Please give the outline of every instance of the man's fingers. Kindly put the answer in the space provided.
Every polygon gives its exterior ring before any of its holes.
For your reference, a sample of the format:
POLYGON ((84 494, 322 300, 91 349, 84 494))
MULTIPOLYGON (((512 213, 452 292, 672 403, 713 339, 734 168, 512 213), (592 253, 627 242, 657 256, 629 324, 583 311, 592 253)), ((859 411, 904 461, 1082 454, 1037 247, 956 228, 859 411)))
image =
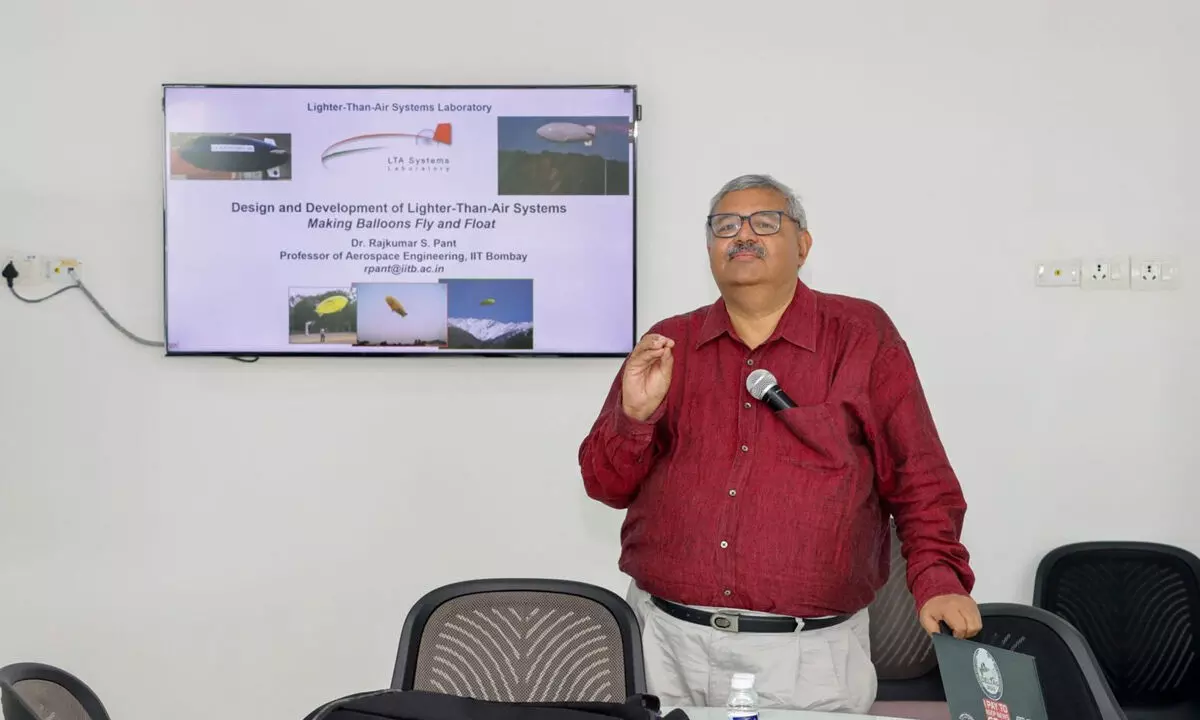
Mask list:
POLYGON ((976 610, 972 612, 966 613, 966 629, 965 633, 966 637, 972 637, 978 634, 982 629, 982 620, 979 612, 976 610))
POLYGON ((944 624, 955 638, 962 639, 973 637, 982 630, 982 619, 977 605, 969 597, 957 596, 940 596, 931 600, 921 609, 919 617, 921 626, 930 634, 943 632, 939 624, 944 624))
POLYGON ((630 355, 627 363, 632 366, 639 366, 645 364, 650 358, 650 354, 654 352, 654 349, 640 344, 630 355))
POLYGON ((643 337, 629 357, 630 364, 637 366, 643 366, 662 356, 663 352, 672 348, 675 342, 661 335, 651 334, 643 337))
POLYGON ((959 608, 948 611, 945 620, 953 632, 954 637, 960 639, 964 639, 967 634, 968 623, 966 617, 959 608))
POLYGON ((636 356, 631 358, 627 365, 627 369, 636 374, 641 374, 647 371, 655 365, 660 363, 666 350, 661 349, 645 351, 640 353, 636 356))
POLYGON ((674 341, 659 334, 646 334, 639 343, 635 351, 639 349, 643 350, 647 350, 673 346, 674 341))
POLYGON ((938 620, 931 612, 923 612, 920 617, 920 622, 924 629, 930 634, 935 634, 940 633, 940 628, 938 620))
POLYGON ((647 364, 650 365, 657 363, 664 372, 669 371, 673 362, 673 354, 670 348, 666 347, 650 351, 646 354, 647 364))
POLYGON ((669 346, 662 349, 661 363, 661 367, 664 372, 669 372, 673 365, 673 352, 669 346))

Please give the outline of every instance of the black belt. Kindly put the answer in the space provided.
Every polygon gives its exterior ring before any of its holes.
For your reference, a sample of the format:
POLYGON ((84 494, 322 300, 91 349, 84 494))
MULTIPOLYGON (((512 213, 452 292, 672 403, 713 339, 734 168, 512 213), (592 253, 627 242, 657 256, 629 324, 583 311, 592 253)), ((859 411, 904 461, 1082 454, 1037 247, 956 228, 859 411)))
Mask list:
MULTIPOLYGON (((652 602, 666 613, 678 619, 700 625, 709 626, 719 630, 730 632, 768 632, 780 633, 795 632, 798 623, 794 618, 784 617, 768 617, 727 612, 709 612, 674 603, 651 595, 652 602)), ((823 629, 837 625, 852 617, 849 615, 839 615, 804 620, 802 631, 823 629)))

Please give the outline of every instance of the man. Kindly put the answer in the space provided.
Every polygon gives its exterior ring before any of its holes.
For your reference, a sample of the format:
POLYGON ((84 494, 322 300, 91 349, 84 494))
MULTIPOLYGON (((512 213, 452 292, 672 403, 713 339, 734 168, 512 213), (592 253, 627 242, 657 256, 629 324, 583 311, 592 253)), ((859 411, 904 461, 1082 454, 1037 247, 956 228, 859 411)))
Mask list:
POLYGON ((667 705, 723 705, 733 672, 753 672, 763 706, 865 713, 873 702, 878 683, 870 658, 867 607, 888 575, 890 520, 895 519, 921 624, 932 634, 944 620, 957 637, 972 637, 982 628, 978 608, 969 595, 974 579, 960 536, 966 503, 940 441, 906 344, 884 311, 868 301, 813 291, 797 278, 812 245, 803 208, 788 187, 767 176, 743 176, 728 183, 713 199, 707 226, 710 266, 722 297, 714 304, 656 323, 626 359, 578 456, 588 496, 615 508, 626 508, 620 568, 633 578, 628 597, 642 624, 648 687, 667 705), (748 392, 746 379, 759 368, 770 370, 795 406, 776 412, 748 392))

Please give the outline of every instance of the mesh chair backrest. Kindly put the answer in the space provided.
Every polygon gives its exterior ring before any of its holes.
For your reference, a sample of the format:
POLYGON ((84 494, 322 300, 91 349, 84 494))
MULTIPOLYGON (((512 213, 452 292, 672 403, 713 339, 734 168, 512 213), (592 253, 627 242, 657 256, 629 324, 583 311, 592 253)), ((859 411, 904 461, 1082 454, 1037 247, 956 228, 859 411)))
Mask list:
POLYGON ((927 675, 937 666, 932 640, 920 624, 913 597, 907 586, 907 567, 894 526, 891 535, 890 575, 886 583, 869 607, 871 655, 879 680, 909 680, 927 675))
POLYGON ((990 613, 984 613, 982 631, 971 640, 985 644, 1034 656, 1049 720, 1106 720, 1100 709, 1082 668, 1081 662, 1064 638, 1050 626, 1033 618, 990 613))
MULTIPOLYGON (((20 716, 19 710, 26 709, 32 712, 35 720, 110 720, 108 715, 100 700, 90 688, 76 677, 58 668, 38 663, 20 663, 0 668, 0 678, 5 686, 6 695, 11 690, 23 704, 24 708, 12 708, 20 716)), ((9 697, 6 701, 6 711, 10 709, 7 705, 14 704, 9 697)))
POLYGON ((0 677, 0 717, 4 720, 40 720, 24 700, 20 698, 8 682, 0 677))
POLYGON ((1107 543, 1065 547, 1048 557, 1040 573, 1036 604, 1069 621, 1087 638, 1119 702, 1139 706, 1171 705, 1192 698, 1200 698, 1200 638, 1200 580, 1197 576, 1200 560, 1179 549, 1147 544, 1120 545, 1107 543))
POLYGON ((552 702, 575 701, 620 702, 626 698, 626 678, 622 636, 612 613, 599 602, 571 594, 535 591, 477 592, 450 599, 433 610, 421 633, 413 688, 486 700, 513 702, 552 702))
POLYGON ((99 720, 90 716, 81 703, 71 692, 59 684, 47 680, 31 679, 13 683, 13 687, 16 692, 34 714, 37 720, 99 720))

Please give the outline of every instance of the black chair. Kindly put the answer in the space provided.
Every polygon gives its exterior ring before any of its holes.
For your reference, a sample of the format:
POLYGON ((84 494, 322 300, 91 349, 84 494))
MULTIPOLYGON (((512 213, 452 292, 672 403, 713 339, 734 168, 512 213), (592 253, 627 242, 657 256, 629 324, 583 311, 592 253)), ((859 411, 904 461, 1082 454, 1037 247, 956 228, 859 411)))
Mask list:
POLYGON ((1130 718, 1173 720, 1200 717, 1200 558, 1184 549, 1162 544, 1141 542, 1087 542, 1060 546, 1045 556, 1037 569, 1033 604, 1067 620, 1081 632, 1094 651, 1119 703, 1130 718))
POLYGON ((409 612, 402 631, 391 687, 404 690, 423 690, 480 699, 513 702, 620 702, 632 695, 646 692, 640 629, 635 613, 622 598, 603 588, 578 582, 548 579, 489 579, 460 582, 436 589, 420 599, 409 612))
POLYGON ((100 700, 88 686, 76 677, 59 668, 39 663, 19 663, 0 668, 0 686, 2 694, 3 719, 8 720, 41 720, 47 718, 58 720, 109 720, 109 716, 100 700))
POLYGON ((888 580, 869 606, 871 656, 879 682, 877 698, 881 700, 945 700, 937 670, 937 661, 929 635, 920 623, 914 598, 907 585, 907 564, 901 552, 901 545, 893 523, 890 540, 890 572, 888 580))
POLYGON ((37 714, 14 689, 11 685, 0 678, 0 720, 39 720, 37 714))
POLYGON ((943 688, 932 641, 920 623, 914 598, 907 585, 907 566, 893 521, 890 539, 890 571, 888 579, 868 608, 871 655, 878 679, 876 701, 869 711, 871 715, 918 719, 948 718, 943 688))
POLYGON ((982 632, 970 639, 976 642, 1034 656, 1046 706, 1048 720, 1126 720, 1092 650, 1080 632, 1065 620, 1045 610, 1025 605, 1002 603, 981 603, 980 608, 983 624, 982 632))

